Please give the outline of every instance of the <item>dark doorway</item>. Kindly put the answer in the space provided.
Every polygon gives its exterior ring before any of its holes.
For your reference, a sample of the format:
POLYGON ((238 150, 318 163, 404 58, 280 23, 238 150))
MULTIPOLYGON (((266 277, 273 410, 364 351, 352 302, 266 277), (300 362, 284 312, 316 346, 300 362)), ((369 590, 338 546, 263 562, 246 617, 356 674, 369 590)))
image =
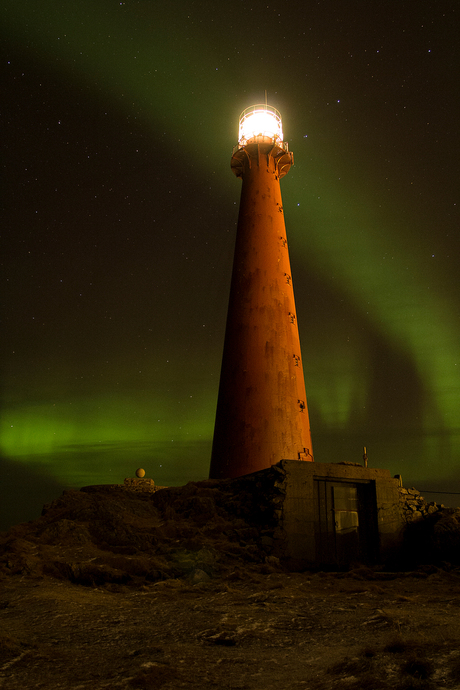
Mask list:
POLYGON ((345 567, 355 562, 371 564, 375 562, 378 550, 378 536, 376 516, 376 499, 374 482, 355 482, 315 479, 317 502, 316 551, 318 565, 338 567, 345 567))

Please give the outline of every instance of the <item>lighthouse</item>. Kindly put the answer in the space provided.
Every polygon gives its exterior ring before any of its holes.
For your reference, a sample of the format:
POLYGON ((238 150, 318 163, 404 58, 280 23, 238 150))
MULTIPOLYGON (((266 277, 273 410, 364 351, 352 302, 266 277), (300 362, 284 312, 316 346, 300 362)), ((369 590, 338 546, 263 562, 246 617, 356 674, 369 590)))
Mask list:
POLYGON ((251 106, 240 115, 238 144, 233 151, 230 168, 242 182, 236 241, 211 459, 210 478, 233 478, 268 468, 284 459, 313 462, 313 455, 298 326, 280 186, 280 180, 288 173, 294 158, 283 139, 281 113, 266 104, 251 106))

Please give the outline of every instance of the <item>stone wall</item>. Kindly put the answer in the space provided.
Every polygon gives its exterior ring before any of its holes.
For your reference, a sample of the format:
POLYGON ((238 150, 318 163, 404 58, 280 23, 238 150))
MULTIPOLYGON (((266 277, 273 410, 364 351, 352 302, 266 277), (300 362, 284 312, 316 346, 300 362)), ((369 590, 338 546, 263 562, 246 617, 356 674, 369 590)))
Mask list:
POLYGON ((413 487, 408 489, 401 487, 399 489, 400 505, 401 515, 405 523, 409 524, 415 522, 435 513, 445 508, 444 504, 438 504, 435 502, 426 502, 424 498, 417 489, 413 487))

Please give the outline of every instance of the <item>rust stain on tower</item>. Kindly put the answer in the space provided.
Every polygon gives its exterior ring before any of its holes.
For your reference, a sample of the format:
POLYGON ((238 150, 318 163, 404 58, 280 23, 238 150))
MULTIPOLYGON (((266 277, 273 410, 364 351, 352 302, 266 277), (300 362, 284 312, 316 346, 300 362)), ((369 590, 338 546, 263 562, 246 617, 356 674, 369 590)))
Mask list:
POLYGON ((313 455, 299 336, 280 185, 280 179, 286 175, 294 160, 283 138, 281 118, 278 110, 266 105, 257 105, 245 110, 240 117, 238 143, 233 152, 231 167, 236 176, 242 179, 242 186, 233 269, 210 470, 210 478, 232 478, 267 468, 283 459, 313 461, 313 455))

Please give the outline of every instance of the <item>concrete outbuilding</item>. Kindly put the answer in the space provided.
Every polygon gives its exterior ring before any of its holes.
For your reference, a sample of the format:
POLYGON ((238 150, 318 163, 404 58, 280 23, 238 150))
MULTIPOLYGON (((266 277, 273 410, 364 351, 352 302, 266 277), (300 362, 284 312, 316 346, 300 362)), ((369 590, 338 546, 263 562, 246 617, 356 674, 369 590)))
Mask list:
POLYGON ((385 563, 399 556, 405 523, 400 508, 399 480, 391 477, 389 470, 368 468, 348 463, 306 463, 284 459, 277 466, 279 478, 276 483, 280 492, 277 510, 277 524, 274 553, 293 568, 324 567, 337 568, 346 567, 354 563, 385 563))

